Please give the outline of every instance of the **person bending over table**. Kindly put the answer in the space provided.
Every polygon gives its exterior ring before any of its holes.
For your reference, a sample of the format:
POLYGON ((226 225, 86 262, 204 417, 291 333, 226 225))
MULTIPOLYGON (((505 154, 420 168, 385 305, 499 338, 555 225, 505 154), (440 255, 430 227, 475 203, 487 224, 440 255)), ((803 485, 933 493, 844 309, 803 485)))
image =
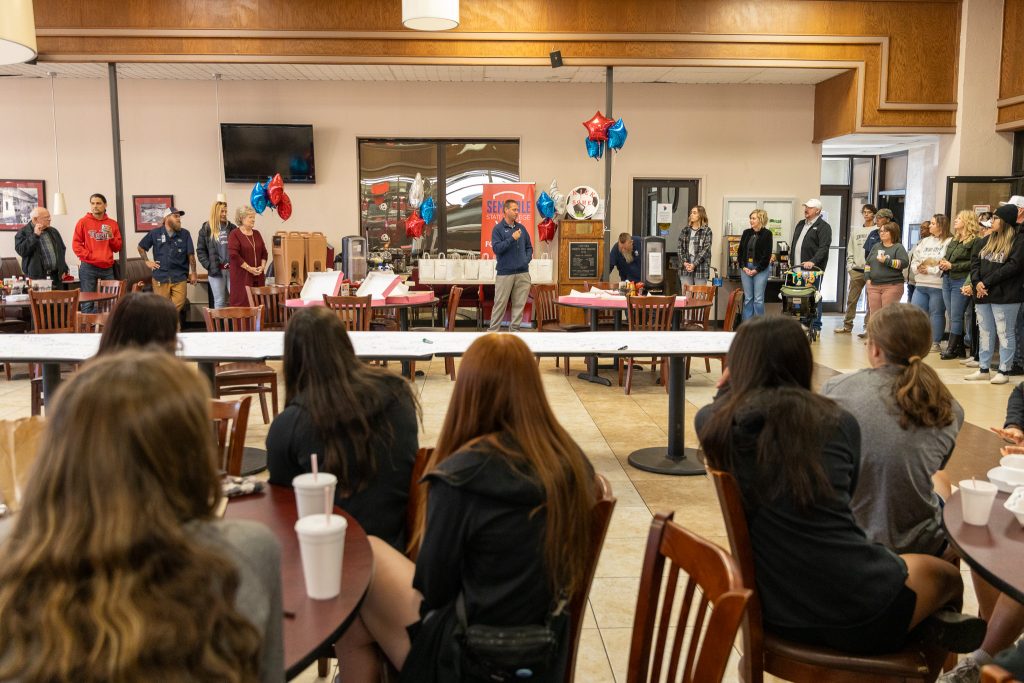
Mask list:
POLYGON ((641 254, 635 246, 631 234, 623 232, 619 235, 617 244, 612 249, 609 256, 610 270, 617 269, 622 282, 630 281, 635 283, 643 281, 641 254))
POLYGON ((984 621, 962 615, 948 606, 961 604, 963 586, 958 569, 933 555, 899 554, 869 540, 852 515, 851 500, 857 489, 861 442, 856 418, 831 400, 811 392, 813 360, 808 339, 796 318, 756 317, 740 326, 728 354, 728 373, 716 401, 700 410, 695 422, 708 465, 735 476, 743 496, 766 631, 787 639, 851 653, 876 654, 900 650, 910 630, 929 620, 929 637, 955 651, 970 652, 982 641, 984 621))
POLYGON ((129 292, 118 302, 103 328, 97 353, 98 356, 116 352, 128 347, 150 347, 174 354, 177 348, 178 311, 170 300, 152 293, 138 292, 129 292))
POLYGON ((530 235, 523 225, 517 221, 519 210, 517 201, 513 199, 505 200, 503 207, 504 218, 492 228, 491 244, 497 260, 495 288, 489 331, 496 331, 500 330, 506 309, 511 301, 510 331, 519 331, 522 322, 523 312, 531 286, 529 267, 533 251, 530 235))
MULTIPOLYGON (((405 681, 454 681, 459 647, 455 632, 458 622, 456 602, 461 596, 467 624, 510 627, 544 624, 560 602, 559 597, 585 590, 584 570, 590 550, 590 512, 595 502, 594 471, 579 447, 557 421, 546 399, 534 357, 524 342, 513 335, 487 335, 474 342, 463 357, 458 380, 425 479, 425 495, 412 545, 420 547, 416 563, 373 537, 375 576, 357 619, 337 647, 344 681, 375 681, 378 661, 372 643, 375 639, 405 681)), ((567 621, 564 611, 552 622, 559 639, 556 661, 543 680, 562 680, 569 650, 567 621)))
POLYGON ((409 488, 418 446, 417 404, 408 382, 400 376, 362 362, 355 356, 351 341, 340 319, 329 308, 309 307, 293 313, 285 332, 283 367, 287 407, 272 422, 266 441, 270 483, 290 487, 293 477, 311 471, 311 454, 319 455, 319 468, 338 477, 335 502, 357 519, 369 535, 377 536, 400 550, 406 543, 405 523, 409 488))
POLYGON ((91 360, 63 386, 46 426, 36 463, 8 537, 0 543, 0 680, 42 681, 105 680, 283 681, 283 661, 280 548, 270 531, 257 523, 216 519, 215 512, 223 496, 209 416, 209 390, 203 377, 162 352, 127 351, 91 360))

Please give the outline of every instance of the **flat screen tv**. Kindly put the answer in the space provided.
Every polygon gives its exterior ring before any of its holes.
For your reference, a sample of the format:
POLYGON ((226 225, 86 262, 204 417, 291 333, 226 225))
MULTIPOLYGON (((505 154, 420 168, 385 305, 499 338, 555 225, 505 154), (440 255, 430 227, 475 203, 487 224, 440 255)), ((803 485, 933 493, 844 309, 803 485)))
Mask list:
POLYGON ((279 172, 285 183, 315 183, 313 129, 311 125, 249 124, 221 123, 221 134, 226 182, 251 183, 263 181, 279 172))

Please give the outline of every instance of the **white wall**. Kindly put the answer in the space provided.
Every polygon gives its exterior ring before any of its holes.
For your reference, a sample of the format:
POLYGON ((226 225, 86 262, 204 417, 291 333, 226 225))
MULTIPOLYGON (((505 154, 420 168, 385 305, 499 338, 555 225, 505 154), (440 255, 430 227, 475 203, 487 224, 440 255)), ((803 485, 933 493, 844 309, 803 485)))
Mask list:
MULTIPOLYGON (((604 85, 453 83, 221 82, 221 121, 314 124, 318 184, 288 186, 295 213, 286 224, 269 211, 257 223, 264 235, 282 229, 324 231, 336 246, 341 235, 358 233, 357 138, 365 136, 428 137, 508 137, 521 139, 521 177, 545 187, 556 177, 563 191, 584 183, 603 191, 603 164, 586 157, 582 122, 604 105, 604 85)), ((716 232, 716 260, 720 260, 722 197, 737 195, 809 197, 818 193, 820 146, 812 144, 813 94, 812 86, 652 85, 629 84, 615 86, 615 117, 623 116, 630 133, 624 150, 613 158, 612 231, 630 230, 633 177, 700 178, 701 196, 716 232)), ((126 220, 121 220, 131 257, 138 241, 131 216, 131 194, 174 194, 177 206, 187 211, 184 226, 196 232, 221 186, 214 82, 125 80, 119 83, 126 220)), ((56 99, 62 183, 71 215, 55 217, 54 224, 69 243, 75 220, 86 213, 91 192, 106 193, 113 213, 113 170, 108 92, 106 80, 57 80, 56 99)), ((0 123, 5 134, 0 178, 45 179, 50 197, 56 188, 48 81, 41 79, 0 78, 0 123)), ((229 184, 226 189, 231 210, 248 199, 250 185, 229 184)), ((0 254, 13 254, 13 233, 0 233, 0 254)))

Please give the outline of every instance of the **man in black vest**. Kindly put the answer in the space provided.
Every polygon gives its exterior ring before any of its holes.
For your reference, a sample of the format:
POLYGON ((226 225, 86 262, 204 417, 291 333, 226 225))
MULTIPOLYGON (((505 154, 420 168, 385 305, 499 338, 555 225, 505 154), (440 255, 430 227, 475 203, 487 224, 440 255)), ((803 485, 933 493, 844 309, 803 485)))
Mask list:
MULTIPOLYGON (((815 269, 821 270, 822 274, 815 280, 815 287, 820 289, 827 265, 832 237, 832 228, 821 216, 822 205, 819 199, 813 197, 803 204, 804 219, 795 225, 792 241, 794 254, 802 268, 806 270, 815 269)), ((812 329, 820 332, 822 325, 822 303, 818 302, 816 319, 811 322, 812 329)))

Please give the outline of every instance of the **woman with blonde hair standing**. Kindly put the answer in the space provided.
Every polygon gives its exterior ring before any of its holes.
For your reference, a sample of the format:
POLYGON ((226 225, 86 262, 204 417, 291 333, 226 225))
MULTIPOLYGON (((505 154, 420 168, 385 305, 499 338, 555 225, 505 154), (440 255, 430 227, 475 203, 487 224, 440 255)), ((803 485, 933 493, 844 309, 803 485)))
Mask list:
POLYGON ((227 202, 217 201, 212 205, 208 221, 203 224, 199 231, 196 247, 196 254, 199 261, 208 272, 208 285, 213 298, 213 308, 222 308, 228 306, 228 288, 229 278, 227 272, 229 268, 228 239, 230 234, 237 226, 229 221, 227 202))
POLYGON ((223 496, 209 416, 209 391, 204 378, 161 351, 132 350, 99 357, 87 363, 58 393, 23 500, 8 537, 0 546, 0 681, 283 681, 283 661, 280 550, 270 530, 256 523, 215 518, 223 496))
POLYGON ((236 213, 239 228, 228 235, 228 244, 230 283, 230 306, 249 306, 246 286, 258 287, 265 285, 265 273, 268 254, 263 238, 255 228, 256 211, 251 207, 246 205, 239 208, 236 213))
POLYGON ((772 253, 772 233, 766 229, 768 218, 766 211, 762 209, 755 209, 749 216, 750 227, 743 232, 740 241, 738 255, 741 268, 741 282, 744 294, 743 313, 742 320, 747 320, 755 316, 764 315, 764 295, 770 273, 769 269, 772 253))
POLYGON ((970 346, 969 328, 965 326, 965 314, 970 301, 961 291, 970 272, 971 252, 980 227, 977 216, 973 210, 963 210, 955 217, 953 237, 938 265, 942 273, 942 292, 945 306, 949 316, 950 334, 946 349, 940 357, 943 361, 966 356, 965 343, 970 346))

